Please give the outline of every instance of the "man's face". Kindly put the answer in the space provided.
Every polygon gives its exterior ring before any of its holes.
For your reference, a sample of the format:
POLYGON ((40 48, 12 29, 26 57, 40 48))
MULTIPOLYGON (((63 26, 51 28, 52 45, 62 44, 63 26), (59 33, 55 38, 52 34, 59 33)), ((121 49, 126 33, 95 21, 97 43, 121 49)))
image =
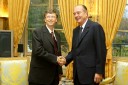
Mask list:
POLYGON ((82 25, 84 23, 88 16, 86 9, 85 11, 84 8, 81 6, 76 6, 74 9, 74 13, 73 13, 75 18, 79 25, 82 25))
POLYGON ((57 17, 55 13, 47 13, 45 17, 45 21, 46 25, 50 26, 54 26, 55 25, 57 21, 57 17))

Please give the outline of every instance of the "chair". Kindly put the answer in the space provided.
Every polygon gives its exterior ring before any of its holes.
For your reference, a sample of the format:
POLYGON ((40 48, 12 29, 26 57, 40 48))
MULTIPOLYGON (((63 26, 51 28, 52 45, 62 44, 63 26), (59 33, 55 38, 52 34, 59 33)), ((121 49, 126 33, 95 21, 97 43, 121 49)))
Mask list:
POLYGON ((116 72, 117 73, 110 78, 107 78, 103 80, 100 84, 101 85, 107 85, 111 83, 114 85, 128 85, 128 62, 124 61, 117 61, 116 66, 116 71, 115 69, 116 72))
POLYGON ((12 58, 0 59, 0 85, 28 85, 28 62, 27 58, 23 58, 19 57, 21 58, 12 58))

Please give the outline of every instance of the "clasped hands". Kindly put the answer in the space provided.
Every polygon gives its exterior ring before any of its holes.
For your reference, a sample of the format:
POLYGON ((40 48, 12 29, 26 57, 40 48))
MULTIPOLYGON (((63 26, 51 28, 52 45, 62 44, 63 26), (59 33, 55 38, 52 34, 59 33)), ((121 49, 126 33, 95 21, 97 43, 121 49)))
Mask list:
POLYGON ((66 64, 66 60, 65 57, 61 56, 59 56, 58 58, 57 56, 57 61, 60 66, 64 66, 62 65, 66 64))

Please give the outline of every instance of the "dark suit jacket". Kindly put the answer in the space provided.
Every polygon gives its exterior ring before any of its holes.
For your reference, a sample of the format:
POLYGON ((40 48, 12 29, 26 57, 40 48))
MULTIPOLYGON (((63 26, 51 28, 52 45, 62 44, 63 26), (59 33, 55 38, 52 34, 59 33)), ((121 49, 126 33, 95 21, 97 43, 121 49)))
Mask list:
MULTIPOLYGON (((57 74, 62 74, 62 67, 60 67, 57 63, 57 57, 54 53, 54 48, 53 48, 54 46, 53 41, 51 35, 46 27, 47 26, 43 26, 42 28, 37 29, 33 31, 32 46, 32 57, 30 66, 29 81, 30 82, 41 84, 50 84, 53 80, 55 78, 55 74, 57 71, 57 74)), ((59 55, 58 56, 62 55, 61 54, 60 40, 60 36, 55 30, 56 39, 57 37, 58 53, 59 55)))
POLYGON ((105 63, 106 59, 106 49, 105 40, 105 36, 102 26, 99 24, 90 20, 88 20, 85 26, 83 33, 81 35, 80 39, 78 39, 79 35, 79 30, 80 26, 76 27, 73 31, 72 49, 69 53, 66 58, 67 64, 65 65, 67 65, 73 60, 74 60, 73 67, 73 75, 75 78, 76 71, 77 69, 77 72, 79 80, 82 84, 86 84, 94 82, 94 74, 97 73, 102 74, 104 76, 105 63))

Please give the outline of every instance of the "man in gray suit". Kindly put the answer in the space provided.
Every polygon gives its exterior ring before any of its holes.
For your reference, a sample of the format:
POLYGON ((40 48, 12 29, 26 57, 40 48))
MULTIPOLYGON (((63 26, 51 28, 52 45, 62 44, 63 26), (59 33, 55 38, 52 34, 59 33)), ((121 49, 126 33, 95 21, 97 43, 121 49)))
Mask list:
POLYGON ((58 16, 54 10, 49 10, 44 14, 45 20, 46 25, 41 28, 37 29, 36 28, 33 32, 32 41, 32 54, 30 67, 29 78, 29 85, 57 85, 59 84, 59 80, 62 74, 62 68, 59 64, 59 57, 57 56, 61 56, 61 42, 60 35, 54 30, 54 26, 57 22, 57 18, 58 16))

